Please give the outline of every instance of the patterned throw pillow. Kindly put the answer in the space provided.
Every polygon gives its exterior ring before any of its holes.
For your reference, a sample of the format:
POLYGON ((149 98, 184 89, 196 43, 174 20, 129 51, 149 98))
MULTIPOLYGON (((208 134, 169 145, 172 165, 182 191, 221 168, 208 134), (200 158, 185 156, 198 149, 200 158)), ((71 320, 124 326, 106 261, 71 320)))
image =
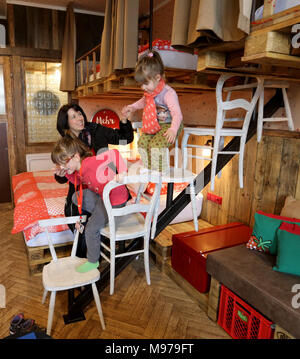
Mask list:
POLYGON ((265 213, 262 211, 258 211, 255 215, 255 222, 252 234, 247 244, 246 243, 247 248, 265 252, 268 252, 273 255, 277 255, 277 231, 280 226, 282 222, 292 223, 296 223, 300 224, 300 220, 298 219, 286 217, 265 213))

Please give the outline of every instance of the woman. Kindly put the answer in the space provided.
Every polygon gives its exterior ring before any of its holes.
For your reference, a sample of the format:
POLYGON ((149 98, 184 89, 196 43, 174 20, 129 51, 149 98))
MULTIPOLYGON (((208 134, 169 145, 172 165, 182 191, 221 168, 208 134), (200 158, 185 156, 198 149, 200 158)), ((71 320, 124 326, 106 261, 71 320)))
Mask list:
MULTIPOLYGON (((69 130, 85 144, 97 154, 100 151, 107 150, 108 144, 112 144, 116 145, 121 144, 127 144, 132 142, 134 138, 131 122, 126 119, 122 119, 120 122, 120 129, 112 129, 92 122, 88 122, 85 113, 79 105, 75 104, 66 104, 61 107, 57 116, 57 129, 61 136, 64 137, 67 130, 69 130)), ((72 196, 75 191, 75 186, 71 183, 69 183, 69 189, 65 206, 65 216, 71 216, 78 215, 78 209, 72 201, 72 196)), ((77 255, 79 256, 86 257, 86 249, 84 236, 84 232, 80 234, 77 255)), ((64 177, 66 173, 64 169, 57 167, 55 175, 56 180, 60 183, 66 183, 68 178, 64 177)), ((74 226, 70 226, 71 229, 74 230, 74 226)))

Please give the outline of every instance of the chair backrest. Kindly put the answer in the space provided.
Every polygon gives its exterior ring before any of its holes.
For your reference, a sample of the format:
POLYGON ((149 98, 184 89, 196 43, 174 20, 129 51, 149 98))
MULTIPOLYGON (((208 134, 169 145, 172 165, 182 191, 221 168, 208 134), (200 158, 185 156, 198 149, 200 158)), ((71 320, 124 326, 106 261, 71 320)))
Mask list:
MULTIPOLYGON (((50 250, 50 252, 54 261, 57 261, 57 258, 54 246, 51 239, 49 234, 48 227, 61 225, 68 224, 74 224, 78 222, 84 223, 85 222, 87 217, 85 215, 83 216, 76 216, 68 217, 52 218, 43 220, 39 220, 38 223, 41 228, 45 228, 46 236, 47 234, 48 243, 50 250)), ((78 240, 79 232, 76 230, 75 232, 73 244, 72 246, 71 257, 75 257, 77 249, 78 240)))
POLYGON ((111 181, 104 186, 103 197, 104 203, 108 214, 110 231, 111 239, 115 236, 116 227, 116 223, 115 218, 135 213, 145 213, 145 231, 150 234, 151 223, 154 213, 157 208, 156 204, 159 199, 161 190, 162 180, 161 176, 157 174, 154 174, 150 171, 146 171, 145 173, 137 175, 127 176, 119 176, 118 182, 114 181, 111 181), (114 189, 122 185, 127 185, 132 183, 133 184, 139 183, 140 184, 136 199, 132 202, 128 202, 126 206, 119 208, 113 208, 110 201, 110 192, 114 189), (149 182, 155 183, 155 190, 152 196, 149 196, 145 203, 141 203, 142 195, 142 191, 145 185, 149 182))
MULTIPOLYGON (((248 128, 251 117, 260 95, 263 88, 263 81, 259 77, 255 77, 256 82, 252 83, 246 83, 242 85, 238 85, 227 88, 227 92, 226 101, 223 100, 224 86, 225 82, 230 79, 236 77, 241 77, 240 75, 232 74, 222 74, 219 78, 217 82, 216 89, 217 113, 216 124, 216 134, 223 126, 224 122, 228 122, 243 121, 243 129, 247 130, 248 128), (243 98, 231 100, 230 99, 232 91, 241 91, 245 89, 252 89, 256 88, 255 92, 252 97, 250 102, 243 98), (233 110, 233 109, 243 108, 246 112, 246 115, 242 118, 225 118, 226 111, 233 110)), ((243 76, 248 79, 247 75, 243 76)))
MULTIPOLYGON (((211 152, 213 148, 212 144, 212 140, 210 140, 211 144, 198 145, 197 143, 193 143, 194 141, 189 142, 190 136, 201 136, 199 137, 208 136, 213 137, 215 132, 214 128, 185 127, 184 132, 181 143, 182 161, 182 167, 185 169, 189 167, 188 165, 192 163, 192 159, 197 159, 196 164, 198 166, 198 160, 212 161, 211 152), (209 150, 207 155, 205 152, 203 152, 209 150)), ((202 164, 199 163, 200 167, 203 168, 202 164)), ((195 168, 196 173, 200 172, 195 168)))

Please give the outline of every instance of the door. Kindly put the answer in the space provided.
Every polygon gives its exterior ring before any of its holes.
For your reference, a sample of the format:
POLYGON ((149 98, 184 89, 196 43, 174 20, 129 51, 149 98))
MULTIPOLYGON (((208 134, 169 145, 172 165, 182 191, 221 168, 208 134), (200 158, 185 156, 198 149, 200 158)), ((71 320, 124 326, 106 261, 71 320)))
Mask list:
POLYGON ((7 127, 5 122, 0 122, 0 162, 1 166, 0 177, 0 203, 6 202, 10 202, 11 200, 11 190, 10 181, 9 166, 8 155, 7 132, 7 127))

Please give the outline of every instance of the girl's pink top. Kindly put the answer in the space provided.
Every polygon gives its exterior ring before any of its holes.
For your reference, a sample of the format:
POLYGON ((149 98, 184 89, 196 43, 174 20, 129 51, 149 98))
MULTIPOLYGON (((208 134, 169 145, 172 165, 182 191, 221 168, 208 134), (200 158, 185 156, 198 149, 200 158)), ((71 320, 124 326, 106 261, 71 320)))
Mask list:
MULTIPOLYGON (((75 175, 77 178, 77 184, 82 183, 87 188, 103 197, 103 191, 105 186, 109 181, 113 180, 116 173, 112 168, 116 167, 118 174, 127 171, 127 167, 118 150, 112 149, 95 156, 85 158, 82 162, 82 169, 81 178, 77 171, 72 174, 66 176, 70 182, 75 183, 75 175), (108 167, 113 163, 112 167, 108 167)), ((128 189, 123 185, 113 189, 110 193, 110 200, 112 205, 117 205, 125 203, 128 199, 128 189)))
MULTIPOLYGON (((171 127, 170 127, 176 134, 178 130, 183 118, 177 94, 175 90, 168 85, 167 84, 162 92, 163 98, 161 98, 160 94, 155 97, 155 101, 158 97, 159 99, 159 104, 166 106, 169 110, 172 117, 171 127)), ((135 111, 137 110, 145 108, 146 102, 144 95, 141 99, 134 103, 128 106, 133 110, 135 111)))

